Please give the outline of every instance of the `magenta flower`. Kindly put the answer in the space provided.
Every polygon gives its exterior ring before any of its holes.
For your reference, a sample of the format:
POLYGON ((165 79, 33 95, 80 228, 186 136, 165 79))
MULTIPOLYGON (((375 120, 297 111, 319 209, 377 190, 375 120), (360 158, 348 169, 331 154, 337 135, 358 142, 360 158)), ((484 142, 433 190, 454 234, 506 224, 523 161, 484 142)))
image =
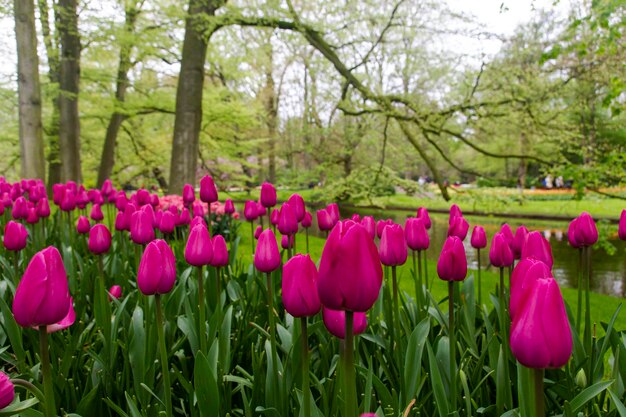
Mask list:
POLYGON ((318 272, 314 264, 309 255, 304 255, 298 254, 293 257, 283 266, 282 285, 282 298, 285 309, 288 313, 295 317, 308 317, 313 316, 320 311, 321 305, 318 294, 317 289, 318 272))

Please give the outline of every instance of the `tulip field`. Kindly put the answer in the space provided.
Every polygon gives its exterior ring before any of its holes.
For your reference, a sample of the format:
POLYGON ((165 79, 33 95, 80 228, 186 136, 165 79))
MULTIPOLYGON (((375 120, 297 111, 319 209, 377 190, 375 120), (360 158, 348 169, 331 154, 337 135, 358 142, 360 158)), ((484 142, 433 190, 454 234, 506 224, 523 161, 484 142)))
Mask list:
MULTIPOLYGON (((616 325, 621 309, 599 320, 591 310, 589 283, 593 276, 591 251, 599 236, 593 217, 584 212, 571 221, 567 235, 572 257, 579 259, 577 295, 566 303, 552 272, 553 260, 549 243, 539 232, 522 227, 513 230, 506 224, 490 238, 479 224, 470 225, 457 205, 450 207, 448 237, 442 247, 431 247, 429 232, 431 222, 427 208, 421 207, 402 224, 357 215, 341 220, 336 203, 315 211, 296 193, 281 205, 272 184, 263 184, 259 200, 238 204, 221 199, 211 176, 201 179, 199 191, 186 185, 181 195, 161 196, 143 189, 132 192, 117 191, 108 180, 101 189, 87 189, 73 182, 54 185, 49 194, 40 180, 0 181, 0 217, 2 236, 0 296, 0 416, 40 416, 207 417, 222 416, 317 417, 400 416, 626 416, 626 333, 616 325), (482 278, 484 266, 468 271, 465 240, 475 251, 488 251, 491 267, 498 271, 497 284, 482 278), (426 251, 439 254, 436 263, 426 261, 426 251), (320 257, 308 254, 312 246, 322 246, 320 257), (324 238, 313 236, 313 218, 324 238)), ((615 227, 620 239, 626 240, 626 209, 615 227)))

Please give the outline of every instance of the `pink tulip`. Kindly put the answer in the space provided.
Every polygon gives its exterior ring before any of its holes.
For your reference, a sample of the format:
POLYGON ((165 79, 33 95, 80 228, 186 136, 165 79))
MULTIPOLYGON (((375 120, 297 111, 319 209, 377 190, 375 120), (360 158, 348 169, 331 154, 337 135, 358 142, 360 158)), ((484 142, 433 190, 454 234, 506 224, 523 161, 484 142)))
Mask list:
POLYGON ((6 249, 10 251, 19 251, 25 248, 27 243, 28 232, 25 226, 18 222, 10 221, 5 225, 3 243, 6 249))
MULTIPOLYGON (((323 306, 322 313, 323 322, 328 331, 333 335, 341 339, 345 339, 345 311, 341 310, 333 310, 323 306)), ((363 333, 367 327, 367 314, 364 312, 354 312, 353 319, 353 335, 357 335, 363 333)))
POLYGON ((113 285, 109 290, 109 301, 112 301, 112 298, 119 299, 122 295, 122 288, 118 285, 113 285))
POLYGON ((400 225, 394 224, 385 227, 382 234, 379 250, 381 263, 387 266, 397 266, 402 265, 406 262, 407 256, 407 247, 403 229, 400 225))
POLYGON ((28 215, 28 202, 24 197, 20 196, 15 201, 12 208, 12 217, 17 220, 21 219, 25 219, 28 215))
POLYGON ((66 317, 71 304, 71 300, 66 273, 60 253, 55 247, 50 246, 34 255, 28 265, 16 290, 12 308, 16 322, 23 327, 44 326, 56 324, 66 317))
POLYGON ((270 223, 274 226, 278 226, 280 219, 280 210, 276 208, 271 211, 270 218, 270 223))
POLYGON ((115 205, 118 210, 123 211, 125 210, 126 206, 128 203, 128 199, 126 195, 125 191, 119 191, 116 198, 115 205))
POLYGON ((218 192, 212 177, 207 175, 205 175, 200 181, 200 198, 202 202, 208 203, 212 203, 218 201, 218 192))
POLYGON ((467 261, 463 244, 460 238, 456 236, 451 236, 446 239, 437 264, 437 272, 440 279, 447 281, 461 281, 465 279, 467 272, 467 261))
POLYGON ((126 217, 124 212, 121 211, 117 213, 114 226, 116 231, 120 231, 129 230, 129 226, 126 220, 126 217))
POLYGON ((587 246, 586 247, 594 245, 598 240, 598 233, 596 225, 592 217, 587 212, 583 212, 579 217, 578 215, 578 220, 575 224, 574 232, 576 241, 583 246, 587 246))
POLYGON ((50 215, 50 211, 49 200, 46 198, 42 198, 37 202, 36 206, 37 216, 40 218, 48 218, 50 215))
POLYGON ((234 213, 235 212, 235 208, 232 200, 230 199, 226 199, 224 205, 224 210, 225 214, 229 214, 230 215, 234 213))
POLYGON ((572 353, 572 335, 561 292, 555 280, 539 278, 531 283, 527 290, 527 294, 518 314, 513 321, 511 326, 510 343, 511 350, 516 359, 524 366, 530 368, 560 368, 567 364, 572 353))
POLYGON ((580 220, 577 218, 579 217, 575 218, 569 223, 567 231, 567 235, 568 243, 574 248, 579 249, 577 248, 582 248, 582 243, 577 240, 576 232, 578 220, 580 220))
POLYGON ((429 235, 422 218, 410 218, 412 217, 406 219, 405 227, 406 243, 409 248, 415 251, 425 250, 429 248, 430 240, 429 235))
MULTIPOLYGON (((73 299, 74 298, 70 297, 69 309, 65 317, 58 322, 50 325, 46 325, 46 331, 48 334, 63 330, 69 327, 74 324, 76 318, 76 314, 73 305, 73 299)), ((39 326, 33 326, 36 330, 39 326)))
POLYGON ((317 291, 318 272, 314 264, 309 255, 304 255, 298 254, 293 257, 283 266, 282 285, 282 298, 285 309, 288 313, 295 317, 308 317, 316 315, 321 310, 321 305, 317 291))
POLYGON ((191 209, 194 217, 196 218, 200 218, 204 217, 205 213, 205 209, 202 204, 196 201, 191 204, 191 209))
POLYGON ((301 220, 301 224, 303 228, 307 229, 311 227, 312 225, 312 216, 310 212, 306 210, 303 219, 301 220))
POLYGON ((191 204, 195 201, 195 191, 192 185, 190 184, 185 184, 183 187, 182 197, 184 202, 185 206, 189 206, 191 204))
POLYGON ((228 266, 229 262, 229 256, 227 246, 224 237, 221 235, 217 235, 212 239, 213 247, 213 256, 211 261, 211 265, 216 268, 228 266))
POLYGON ((155 235, 153 227, 153 223, 150 214, 143 210, 133 212, 130 224, 130 238, 134 243, 144 245, 155 239, 155 235))
POLYGON ((461 210, 457 204, 452 204, 452 205, 449 210, 449 226, 453 221, 455 217, 463 217, 462 212, 461 210))
POLYGON ((176 223, 176 216, 168 211, 163 211, 159 223, 159 230, 164 234, 168 234, 172 233, 175 229, 176 223))
POLYGON ((71 190, 67 189, 63 195, 63 199, 61 200, 60 209, 63 211, 68 212, 74 210, 76 207, 76 199, 75 195, 71 190))
POLYGON ((327 205, 326 209, 330 216, 333 224, 333 227, 340 219, 340 214, 338 204, 334 203, 327 205))
POLYGON ((511 227, 506 223, 504 223, 501 227, 500 231, 503 235, 506 241, 509 246, 512 246, 514 240, 514 236, 511 227))
POLYGON ((259 225, 255 230, 254 234, 254 238, 258 240, 258 239, 263 231, 263 227, 259 225))
POLYGON ((298 229, 298 222, 297 218, 293 209, 289 203, 285 203, 281 206, 280 213, 279 222, 277 227, 281 234, 286 235, 291 235, 297 233, 298 229))
POLYGON ((376 236, 380 239, 382 236, 383 230, 384 230, 386 226, 394 224, 393 220, 389 219, 385 219, 387 220, 379 220, 376 224, 376 236))
POLYGON ((112 183, 110 179, 106 179, 103 183, 101 189, 101 194, 106 196, 108 197, 114 193, 115 192, 113 188, 112 183))
POLYGON ((514 261, 514 256, 512 251, 507 240, 507 238, 503 232, 497 232, 493 237, 491 243, 489 254, 490 261, 493 266, 501 268, 508 267, 512 265, 514 261))
POLYGON ((36 224, 39 220, 35 207, 30 207, 28 210, 28 214, 26 218, 26 223, 31 225, 36 224))
POLYGON ((423 223, 427 230, 431 229, 432 223, 429 214, 428 210, 424 207, 419 207, 417 211, 417 216, 415 217, 422 219, 423 223))
POLYGON ((12 403, 15 397, 14 386, 10 379, 10 377, 3 372, 0 372, 0 410, 3 409, 12 403))
POLYGON ((545 279, 552 278, 552 274, 549 267, 541 261, 531 258, 527 258, 521 260, 514 268, 511 276, 510 287, 509 313, 512 320, 520 308, 527 289, 534 280, 541 279, 545 279))
POLYGON ((515 234, 511 247, 512 248, 515 259, 520 259, 522 250, 526 237, 529 232, 527 228, 523 226, 518 227, 515 234))
POLYGON ((190 224, 191 220, 190 212, 187 208, 183 208, 178 216, 176 223, 177 226, 185 226, 190 224))
POLYGON ((98 221, 102 221, 104 218, 103 211, 102 213, 101 206, 98 204, 94 204, 91 211, 90 215, 91 219, 98 222, 98 221))
POLYGON ((374 216, 364 216, 361 221, 360 223, 366 230, 373 240, 376 236, 376 223, 373 217, 374 216))
POLYGON ((618 228, 618 235, 619 239, 624 240, 626 240, 626 209, 622 211, 620 217, 618 228))
POLYGON ((151 198, 150 193, 146 190, 142 188, 136 191, 135 195, 139 206, 143 206, 151 203, 151 198))
POLYGON ((287 250, 293 248, 294 244, 294 235, 282 235, 281 238, 281 248, 285 250, 287 250))
POLYGON ((253 221, 257 219, 258 217, 258 211, 257 204, 255 201, 249 200, 245 202, 244 211, 244 216, 247 221, 253 221))
POLYGON ((355 222, 356 223, 360 223, 361 221, 361 217, 358 213, 355 213, 351 216, 351 220, 355 222))
POLYGON ((111 234, 108 228, 103 224, 97 224, 89 231, 88 249, 96 255, 99 255, 108 252, 111 245, 111 234))
POLYGON ((332 229, 334 225, 332 218, 329 213, 325 209, 321 209, 316 212, 318 227, 320 231, 328 231, 332 229))
POLYGON ((378 252, 373 240, 362 226, 349 220, 340 222, 334 227, 325 244, 321 257, 319 269, 318 294, 322 303, 332 309, 337 310, 366 311, 371 308, 378 297, 382 281, 382 269, 378 252))
POLYGON ((467 235, 469 227, 469 222, 461 216, 457 216, 450 219, 449 227, 447 233, 447 237, 454 236, 458 237, 462 242, 467 235))
POLYGON ((90 191, 89 189, 88 195, 90 202, 94 204, 100 205, 104 203, 104 200, 99 190, 95 189, 91 189, 90 191))
POLYGON ((189 234, 186 245, 184 254, 186 262, 191 265, 198 267, 204 266, 210 264, 213 256, 213 246, 207 227, 202 224, 198 224, 192 228, 189 234))
POLYGON ((305 212, 305 206, 304 199, 298 194, 292 194, 287 201, 291 207, 293 211, 298 223, 304 218, 305 212))
POLYGON ((254 256, 254 264, 257 269, 262 272, 269 273, 279 268, 281 262, 281 258, 275 235, 271 229, 265 229, 259 237, 258 242, 254 256))
POLYGON ((541 233, 537 231, 528 233, 526 240, 522 249, 521 259, 529 258, 531 257, 546 263, 551 270, 553 263, 552 251, 549 243, 541 233))
POLYGON ((269 208, 274 207, 277 203, 277 197, 276 190, 273 184, 266 182, 261 185, 261 189, 260 198, 261 202, 264 207, 269 208))
POLYGON ((137 286, 144 295, 163 294, 167 293, 173 288, 176 278, 176 263, 173 252, 167 243, 163 240, 157 239, 148 244, 141 259, 137 276, 137 286))
POLYGON ((207 224, 203 218, 201 217, 194 217, 191 221, 189 225, 189 230, 193 229, 194 227, 198 225, 202 225, 203 227, 208 228, 207 224))
POLYGON ((484 249, 487 245, 487 240, 485 231, 483 227, 479 226, 474 226, 471 237, 471 246, 476 249, 484 249))

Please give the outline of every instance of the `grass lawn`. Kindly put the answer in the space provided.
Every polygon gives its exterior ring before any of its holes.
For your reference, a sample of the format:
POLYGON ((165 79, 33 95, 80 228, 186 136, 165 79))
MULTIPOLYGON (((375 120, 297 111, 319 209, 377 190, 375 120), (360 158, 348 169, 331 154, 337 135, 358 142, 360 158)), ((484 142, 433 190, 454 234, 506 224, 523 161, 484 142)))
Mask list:
MULTIPOLYGON (((618 307, 622 303, 622 299, 602 294, 592 293, 590 299, 592 311, 591 315, 592 319, 597 325, 598 337, 604 333, 600 326, 601 322, 608 322, 618 307)), ((441 300, 447 297, 447 286, 436 275, 436 263, 431 260, 428 264, 428 277, 432 284, 431 292, 435 300, 441 300)), ((249 223, 241 225, 240 229, 241 241, 238 256, 245 265, 252 263, 252 257, 250 241, 249 223)), ((410 255, 406 264, 398 269, 398 275, 401 289, 412 297, 414 293, 414 284, 411 270, 412 266, 410 255)), ((482 302, 489 304, 489 293, 495 291, 496 285, 499 281, 499 274, 492 270, 482 272, 482 302)), ((324 239, 317 237, 309 236, 309 252, 314 262, 318 264, 323 249, 324 239)), ((561 288, 565 302, 570 306, 574 315, 577 303, 577 290, 570 288, 561 288)), ((296 238, 296 248, 299 253, 305 253, 305 235, 302 231, 296 238)), ((624 312, 620 312, 615 325, 618 330, 626 330, 626 317, 624 312)), ((468 276, 477 271, 469 270, 468 276)), ((434 247, 428 250, 433 251, 434 247)))

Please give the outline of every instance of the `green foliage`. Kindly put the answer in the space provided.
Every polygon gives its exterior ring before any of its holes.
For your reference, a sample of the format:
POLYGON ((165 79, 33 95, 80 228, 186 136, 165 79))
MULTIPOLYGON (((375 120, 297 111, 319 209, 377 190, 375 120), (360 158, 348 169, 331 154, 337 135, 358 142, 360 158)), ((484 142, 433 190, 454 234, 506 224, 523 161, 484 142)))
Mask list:
POLYGON ((364 167, 354 170, 349 176, 326 185, 324 189, 328 198, 332 201, 368 201, 375 197, 390 196, 396 194, 396 187, 404 186, 409 188, 409 181, 400 179, 393 171, 385 167, 381 169, 364 167))

